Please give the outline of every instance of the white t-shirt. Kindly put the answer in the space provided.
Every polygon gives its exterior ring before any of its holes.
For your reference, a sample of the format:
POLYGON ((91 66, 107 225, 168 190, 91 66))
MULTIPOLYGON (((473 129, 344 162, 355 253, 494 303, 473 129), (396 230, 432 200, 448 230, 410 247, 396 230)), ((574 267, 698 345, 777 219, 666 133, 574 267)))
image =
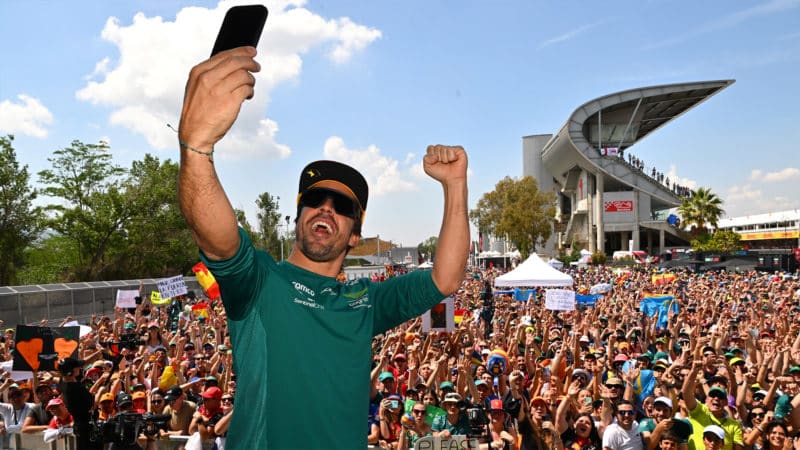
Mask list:
POLYGON ((34 404, 30 403, 24 403, 22 410, 15 410, 11 403, 0 403, 0 417, 1 415, 7 431, 8 433, 20 433, 24 421, 34 404))
POLYGON ((643 442, 640 435, 637 422, 633 421, 632 425, 630 430, 626 430, 616 423, 608 425, 603 434, 602 444, 604 449, 607 448, 614 450, 643 450, 643 442))

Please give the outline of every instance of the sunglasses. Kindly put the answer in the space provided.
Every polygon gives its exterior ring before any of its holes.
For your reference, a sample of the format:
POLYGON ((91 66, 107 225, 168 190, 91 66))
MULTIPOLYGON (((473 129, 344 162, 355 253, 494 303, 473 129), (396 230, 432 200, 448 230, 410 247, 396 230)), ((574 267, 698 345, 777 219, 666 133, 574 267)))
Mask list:
POLYGON ((164 400, 159 399, 157 400, 153 399, 155 400, 151 400, 151 403, 155 405, 158 405, 164 403, 164 400))
POLYGON ((232 398, 223 398, 220 400, 224 403, 229 403, 233 404, 234 403, 234 399, 232 398))
POLYGON ((636 413, 632 410, 619 410, 618 413, 621 416, 632 416, 636 413))
POLYGON ((413 414, 416 415, 424 415, 426 414, 426 410, 412 410, 413 414))
POLYGON ((762 419, 765 415, 766 414, 762 412, 760 413, 752 412, 751 415, 753 417, 762 417, 762 419))
POLYGON ((317 208, 324 204, 329 197, 332 200, 333 206, 336 213, 343 216, 355 219, 357 214, 358 208, 354 200, 339 192, 327 189, 315 188, 307 191, 303 194, 300 200, 300 205, 313 208, 317 208))

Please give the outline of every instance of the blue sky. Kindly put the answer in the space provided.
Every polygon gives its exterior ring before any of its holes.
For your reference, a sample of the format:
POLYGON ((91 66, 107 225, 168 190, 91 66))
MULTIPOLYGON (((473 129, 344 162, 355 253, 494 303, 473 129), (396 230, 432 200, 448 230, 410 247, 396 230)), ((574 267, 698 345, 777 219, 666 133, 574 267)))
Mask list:
MULTIPOLYGON (((685 185, 709 187, 723 199, 728 217, 800 208, 800 125, 798 76, 800 69, 800 0, 552 2, 534 1, 267 1, 270 14, 258 51, 263 70, 257 77, 256 96, 246 104, 235 127, 217 147, 216 167, 234 206, 245 210, 255 224, 255 200, 262 191, 280 196, 282 212, 293 216, 299 170, 311 160, 329 158, 351 163, 366 174, 372 190, 363 234, 411 246, 438 234, 442 208, 441 188, 420 171, 421 158, 428 143, 463 144, 470 157, 470 207, 504 176, 521 176, 521 136, 556 132, 577 106, 606 94, 639 87, 690 81, 736 79, 732 86, 630 148, 631 153, 685 185)), ((9 1, 0 1, 0 134, 14 134, 18 157, 33 173, 48 167, 47 157, 76 139, 89 143, 108 140, 117 163, 126 166, 146 153, 177 161, 176 136, 165 123, 178 124, 184 83, 190 67, 208 56, 225 9, 238 2, 194 1, 9 1)))

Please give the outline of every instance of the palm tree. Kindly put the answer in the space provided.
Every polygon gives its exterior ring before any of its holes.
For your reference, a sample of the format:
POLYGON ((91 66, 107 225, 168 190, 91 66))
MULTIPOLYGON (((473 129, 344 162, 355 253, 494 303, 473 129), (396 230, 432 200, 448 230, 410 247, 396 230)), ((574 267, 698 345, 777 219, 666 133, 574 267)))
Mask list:
POLYGON ((692 233, 697 235, 707 233, 709 224, 713 228, 717 227, 718 221, 724 211, 721 207, 723 201, 709 189, 701 187, 691 192, 691 196, 683 201, 678 210, 681 217, 681 223, 690 227, 692 233))

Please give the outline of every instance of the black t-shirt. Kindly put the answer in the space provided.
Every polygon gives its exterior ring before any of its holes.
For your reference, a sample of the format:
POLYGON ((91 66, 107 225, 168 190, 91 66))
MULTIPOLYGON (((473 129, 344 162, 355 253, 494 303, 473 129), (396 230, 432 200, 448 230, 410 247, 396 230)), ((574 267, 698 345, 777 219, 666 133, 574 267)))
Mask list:
POLYGON ((94 405, 94 398, 81 382, 62 382, 60 388, 64 402, 68 410, 73 417, 76 423, 88 423, 91 419, 91 410, 94 405))

